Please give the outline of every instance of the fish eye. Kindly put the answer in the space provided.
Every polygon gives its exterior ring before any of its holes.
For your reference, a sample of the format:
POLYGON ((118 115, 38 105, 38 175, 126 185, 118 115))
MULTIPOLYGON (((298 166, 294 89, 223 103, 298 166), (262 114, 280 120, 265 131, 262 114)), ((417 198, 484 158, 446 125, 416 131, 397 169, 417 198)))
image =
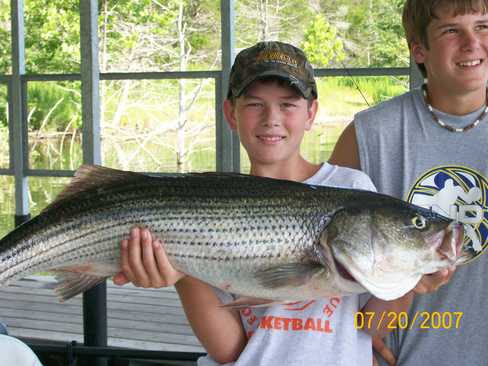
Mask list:
POLYGON ((427 226, 427 221, 423 216, 417 215, 413 217, 411 221, 415 228, 418 229, 425 229, 427 226))

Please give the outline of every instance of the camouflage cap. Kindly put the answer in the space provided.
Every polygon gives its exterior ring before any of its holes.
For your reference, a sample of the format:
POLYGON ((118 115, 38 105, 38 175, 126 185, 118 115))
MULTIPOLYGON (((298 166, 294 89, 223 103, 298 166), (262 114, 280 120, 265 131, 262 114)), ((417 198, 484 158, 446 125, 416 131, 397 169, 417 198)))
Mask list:
POLYGON ((270 76, 275 76, 289 81, 291 86, 297 88, 306 99, 312 98, 317 99, 317 89, 313 69, 306 57, 303 51, 289 44, 276 41, 270 41, 266 42, 260 42, 249 48, 242 50, 236 57, 231 70, 229 82, 228 98, 235 97, 239 97, 248 86, 256 80, 270 76))

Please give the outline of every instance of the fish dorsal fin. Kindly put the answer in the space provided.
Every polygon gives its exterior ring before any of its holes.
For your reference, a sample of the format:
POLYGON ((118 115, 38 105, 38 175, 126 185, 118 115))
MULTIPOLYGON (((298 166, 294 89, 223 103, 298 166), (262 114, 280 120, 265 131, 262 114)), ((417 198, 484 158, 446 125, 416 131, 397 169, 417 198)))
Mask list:
POLYGON ((44 211, 50 210, 60 205, 61 203, 75 195, 96 188, 98 189, 116 184, 143 181, 153 178, 144 174, 108 168, 96 165, 82 165, 75 173, 74 177, 66 187, 61 191, 53 202, 44 209, 44 211))

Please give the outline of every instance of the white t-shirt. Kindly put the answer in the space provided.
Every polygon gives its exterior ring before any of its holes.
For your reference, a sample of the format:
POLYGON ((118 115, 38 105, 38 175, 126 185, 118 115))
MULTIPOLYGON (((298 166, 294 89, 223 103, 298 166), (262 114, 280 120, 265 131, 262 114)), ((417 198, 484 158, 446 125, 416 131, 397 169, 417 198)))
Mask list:
POLYGON ((39 360, 33 351, 24 343, 18 339, 10 336, 0 334, 0 365, 5 366, 9 365, 14 366, 42 366, 39 360))
MULTIPOLYGON (((354 328, 354 316, 367 301, 371 295, 367 294, 358 296, 333 297, 265 307, 244 308, 240 311, 241 319, 249 341, 237 361, 225 366, 267 366, 272 365, 285 366, 292 365, 363 366, 372 364, 372 350, 371 337, 364 332, 354 328)), ((317 173, 304 182, 310 184, 369 190, 376 190, 368 176, 360 171, 324 163, 317 173)), ((198 359, 198 366, 214 366, 218 365, 209 355, 198 359)), ((232 301, 231 295, 226 294, 225 302, 232 301)))

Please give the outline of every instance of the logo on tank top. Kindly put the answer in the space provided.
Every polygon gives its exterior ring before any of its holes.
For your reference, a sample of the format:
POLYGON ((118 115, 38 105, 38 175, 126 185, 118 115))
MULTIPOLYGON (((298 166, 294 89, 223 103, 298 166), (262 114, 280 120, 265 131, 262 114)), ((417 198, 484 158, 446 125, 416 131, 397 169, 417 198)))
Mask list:
POLYGON ((419 178, 410 191, 406 200, 412 203, 429 209, 458 221, 464 224, 465 235, 463 246, 465 250, 471 253, 476 257, 482 254, 488 245, 488 180, 478 172, 465 167, 453 166, 441 166, 428 171, 419 178))

